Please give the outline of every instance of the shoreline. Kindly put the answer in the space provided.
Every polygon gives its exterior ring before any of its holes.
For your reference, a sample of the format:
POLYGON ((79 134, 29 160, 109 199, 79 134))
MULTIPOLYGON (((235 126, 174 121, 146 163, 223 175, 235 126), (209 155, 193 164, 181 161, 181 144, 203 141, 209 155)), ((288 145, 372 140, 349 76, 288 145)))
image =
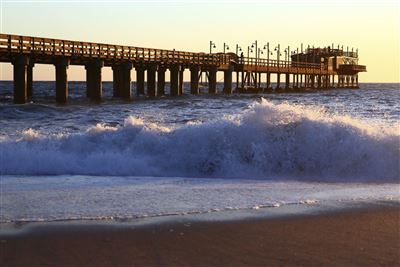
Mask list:
POLYGON ((277 206, 273 205, 239 209, 226 209, 203 212, 188 212, 180 213, 147 215, 135 217, 120 217, 114 216, 94 218, 83 218, 35 220, 0 221, 0 237, 5 236, 19 234, 27 231, 31 231, 31 229, 58 226, 62 225, 93 226, 120 227, 129 227, 133 226, 138 227, 153 225, 158 225, 168 223, 191 222, 230 222, 252 220, 270 220, 286 218, 298 218, 356 211, 385 208, 400 208, 400 199, 379 199, 377 200, 363 200, 343 201, 339 200, 335 201, 312 201, 300 203, 289 203, 277 206))
POLYGON ((306 212, 293 209, 280 214, 279 208, 269 208, 276 213, 269 216, 262 216, 255 210, 244 216, 238 217, 218 214, 186 215, 161 218, 148 218, 126 222, 116 221, 80 221, 33 223, 27 223, 19 227, 10 228, 8 234, 0 231, 1 258, 0 262, 2 266, 28 265, 46 265, 69 266, 73 265, 120 266, 128 265, 145 266, 183 266, 292 265, 303 266, 326 265, 374 266, 378 265, 389 266, 400 265, 400 204, 396 201, 371 203, 356 203, 338 208, 321 207, 321 205, 307 205, 306 212))

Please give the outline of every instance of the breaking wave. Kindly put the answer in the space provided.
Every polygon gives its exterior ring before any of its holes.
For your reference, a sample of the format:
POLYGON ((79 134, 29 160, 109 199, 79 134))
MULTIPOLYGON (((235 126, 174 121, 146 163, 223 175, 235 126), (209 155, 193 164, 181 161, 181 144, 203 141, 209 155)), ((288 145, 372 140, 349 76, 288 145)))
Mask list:
POLYGON ((374 126, 347 116, 333 115, 326 112, 322 109, 289 104, 274 104, 263 99, 259 103, 255 103, 242 114, 234 117, 227 117, 203 123, 192 123, 176 128, 169 128, 132 117, 125 119, 124 126, 115 127, 99 124, 82 133, 76 134, 45 135, 30 129, 26 130, 20 139, 16 140, 5 138, 0 139, 0 174, 42 175, 73 174, 91 175, 203 177, 265 179, 286 179, 324 181, 345 181, 374 182, 399 181, 400 139, 400 129, 398 125, 388 127, 374 126))

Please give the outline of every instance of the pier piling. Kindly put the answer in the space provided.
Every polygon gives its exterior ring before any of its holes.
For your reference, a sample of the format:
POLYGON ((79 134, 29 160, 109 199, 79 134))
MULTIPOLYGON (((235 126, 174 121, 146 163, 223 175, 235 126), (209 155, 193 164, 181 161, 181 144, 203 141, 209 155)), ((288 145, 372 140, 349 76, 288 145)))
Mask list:
POLYGON ((161 66, 159 66, 157 73, 157 95, 160 96, 164 95, 165 93, 165 74, 166 70, 165 67, 161 66))
POLYGON ((200 69, 199 66, 192 66, 190 69, 191 76, 190 77, 191 90, 191 94, 199 94, 199 73, 200 69))
POLYGON ((209 72, 208 79, 209 77, 209 93, 211 94, 215 94, 217 91, 216 85, 217 79, 217 67, 212 67, 214 66, 210 67, 209 72))
POLYGON ((147 67, 147 95, 150 97, 155 97, 156 95, 156 76, 157 66, 155 65, 151 65, 147 67))
POLYGON ((179 73, 180 69, 179 65, 172 65, 170 68, 170 95, 173 96, 178 96, 179 94, 179 73))
POLYGON ((28 100, 32 100, 33 94, 33 70, 34 64, 30 61, 27 67, 27 98, 28 100))
POLYGON ((120 65, 118 64, 116 64, 112 66, 113 78, 113 96, 116 97, 121 97, 120 81, 121 79, 120 65))
POLYGON ((85 66, 87 73, 87 95, 91 100, 100 101, 102 98, 102 67, 104 66, 104 62, 100 60, 95 60, 85 65, 87 66, 85 66))
POLYGON ((224 73, 224 87, 223 92, 226 94, 231 94, 232 92, 232 76, 233 70, 232 66, 229 66, 228 70, 225 70, 224 73))
POLYGON ((144 95, 145 93, 145 88, 144 90, 145 84, 145 70, 144 66, 140 65, 136 65, 138 66, 135 66, 136 72, 136 91, 137 95, 144 95))
POLYGON ((178 91, 178 95, 183 95, 184 93, 184 81, 183 83, 184 79, 183 80, 184 76, 184 68, 182 65, 179 72, 179 80, 178 91))
POLYGON ((12 63, 13 63, 14 86, 14 103, 19 104, 23 104, 27 102, 27 70, 29 62, 29 58, 25 55, 21 55, 16 58, 12 63))
POLYGON ((55 63, 56 81, 56 102, 59 103, 67 103, 68 97, 68 81, 67 70, 70 63, 69 59, 63 58, 58 58, 55 63))
POLYGON ((130 62, 122 62, 120 66, 119 73, 120 71, 119 78, 119 97, 121 97, 125 99, 130 100, 132 96, 131 79, 131 71, 133 67, 132 63, 130 62))

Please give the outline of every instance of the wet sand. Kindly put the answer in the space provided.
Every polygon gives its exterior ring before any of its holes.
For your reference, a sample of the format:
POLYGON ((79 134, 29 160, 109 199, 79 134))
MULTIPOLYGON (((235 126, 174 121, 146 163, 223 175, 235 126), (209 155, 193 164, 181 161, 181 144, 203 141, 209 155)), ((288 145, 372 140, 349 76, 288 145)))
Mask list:
POLYGON ((56 224, 44 227, 33 227, 14 235, 1 235, 1 251, 0 266, 7 266, 400 266, 400 207, 388 207, 346 210, 317 215, 307 215, 278 218, 242 220, 219 222, 196 221, 186 222, 170 222, 130 227, 119 227, 117 223, 105 225, 75 224, 56 224))

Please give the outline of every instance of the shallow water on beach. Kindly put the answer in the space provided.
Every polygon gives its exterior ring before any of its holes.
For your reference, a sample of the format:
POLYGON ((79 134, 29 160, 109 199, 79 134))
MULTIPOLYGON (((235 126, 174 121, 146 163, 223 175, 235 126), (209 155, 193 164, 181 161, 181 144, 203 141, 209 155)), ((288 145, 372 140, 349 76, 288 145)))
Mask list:
POLYGON ((112 83, 103 83, 105 101, 98 105, 85 99, 85 83, 70 82, 70 104, 57 106, 54 102, 54 82, 35 82, 33 103, 23 105, 12 105, 12 82, 0 82, 0 163, 1 184, 0 221, 80 219, 89 218, 128 218, 172 214, 181 214, 224 210, 249 209, 292 204, 308 204, 327 201, 376 200, 398 200, 400 196, 399 178, 400 144, 400 95, 399 84, 361 84, 360 90, 331 90, 307 93, 240 95, 188 95, 189 84, 185 84, 186 95, 178 98, 147 99, 142 97, 130 102, 112 99, 112 83))

